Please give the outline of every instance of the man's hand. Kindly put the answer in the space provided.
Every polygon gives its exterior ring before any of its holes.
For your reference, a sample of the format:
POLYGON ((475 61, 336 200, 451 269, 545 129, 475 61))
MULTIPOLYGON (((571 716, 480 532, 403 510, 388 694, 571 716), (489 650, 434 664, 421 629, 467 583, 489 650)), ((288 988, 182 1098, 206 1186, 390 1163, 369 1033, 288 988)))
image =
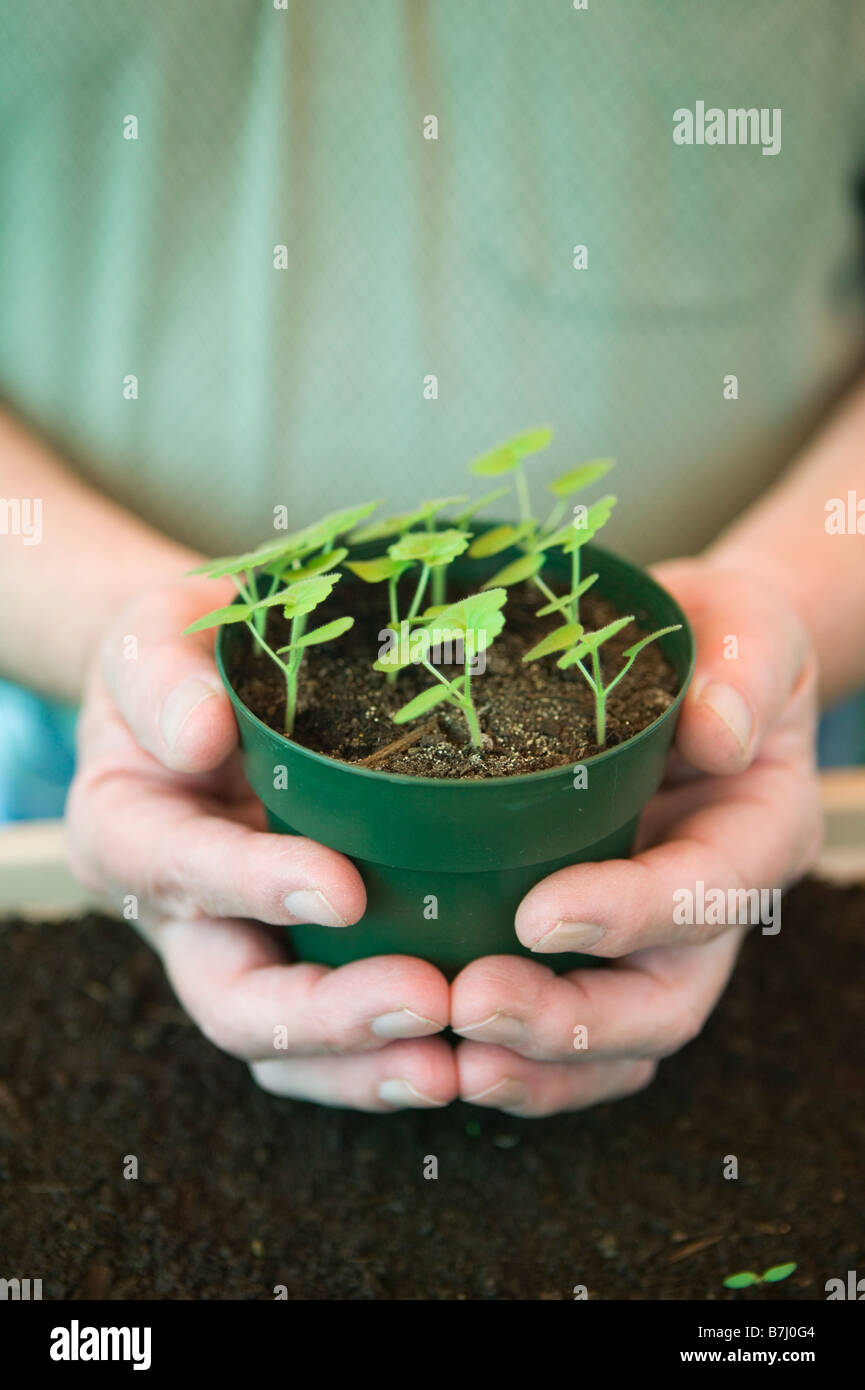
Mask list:
POLYGON ((457 1095, 453 1050, 437 1035, 449 1020, 449 985, 431 964, 399 955, 362 961, 334 970, 311 964, 287 964, 285 925, 306 921, 349 932, 366 908, 361 875, 347 858, 307 839, 266 833, 264 813, 243 778, 234 716, 215 669, 212 632, 182 637, 186 625, 234 596, 230 583, 190 579, 137 600, 121 614, 106 638, 89 682, 79 727, 79 763, 67 810, 70 859, 78 876, 120 913, 125 899, 137 899, 137 927, 160 955, 179 999, 208 1038, 249 1063, 259 1084, 278 1094, 373 1111, 444 1105, 457 1095))
POLYGON ((706 889, 780 888, 805 872, 820 849, 822 822, 814 755, 816 718, 816 661, 806 630, 786 598, 744 572, 705 560, 674 561, 656 569, 657 577, 677 598, 693 625, 698 647, 697 669, 683 705, 668 782, 645 810, 634 858, 561 869, 536 886, 523 900, 516 917, 517 936, 538 955, 538 964, 509 956, 490 957, 465 967, 452 985, 452 1026, 466 1039, 458 1050, 459 1092, 464 1099, 529 1117, 582 1107, 640 1089, 652 1079, 658 1062, 697 1035, 725 986, 744 933, 743 926, 678 925, 674 920, 674 893, 703 881, 706 889), (555 975, 542 964, 549 953, 577 950, 610 961, 610 967, 555 975), (586 1028, 587 1049, 575 1049, 575 1028, 586 1028))

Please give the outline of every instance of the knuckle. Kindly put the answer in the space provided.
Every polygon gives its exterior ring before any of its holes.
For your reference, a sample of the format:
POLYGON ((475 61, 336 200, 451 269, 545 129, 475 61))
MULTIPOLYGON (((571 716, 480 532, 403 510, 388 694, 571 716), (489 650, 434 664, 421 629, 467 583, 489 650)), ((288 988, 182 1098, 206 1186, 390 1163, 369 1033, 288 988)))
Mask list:
POLYGON ((199 1011, 193 1018, 204 1037, 221 1051, 239 1058, 244 1058, 244 1050, 240 1042, 239 1031, 228 1016, 223 1013, 217 1014, 205 1009, 199 1011))
POLYGON ((678 1051, 692 1042, 700 1035, 705 1022, 704 1011, 690 1002, 681 1004, 667 1021, 664 1031, 663 1050, 660 1055, 664 1056, 678 1051))
POLYGON ((90 852, 89 837, 86 833, 89 819, 86 809, 81 803, 87 801, 83 779, 77 775, 71 786, 67 801, 65 816, 66 830, 64 845, 67 862, 73 875, 85 888, 94 893, 100 893, 105 888, 105 876, 90 852))
POLYGON ((658 1071, 657 1062, 650 1060, 644 1060, 636 1064, 627 1084, 626 1094, 635 1094, 648 1088, 654 1080, 658 1071))

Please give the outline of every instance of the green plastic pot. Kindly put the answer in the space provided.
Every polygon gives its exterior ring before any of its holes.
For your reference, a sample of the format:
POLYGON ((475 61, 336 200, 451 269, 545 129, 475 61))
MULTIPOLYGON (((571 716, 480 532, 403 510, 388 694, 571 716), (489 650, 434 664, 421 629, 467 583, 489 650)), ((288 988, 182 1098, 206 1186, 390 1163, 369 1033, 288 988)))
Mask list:
MULTIPOLYGON (((499 953, 532 956, 515 937, 514 916, 520 901, 533 885, 562 866, 628 855, 632 850, 640 811, 661 783, 680 708, 693 669, 694 641, 688 622, 675 600, 643 570, 591 544, 584 549, 584 573, 598 571, 597 590, 623 612, 633 612, 649 630, 681 622, 682 628, 659 642, 676 671, 680 685, 675 700, 663 715, 631 739, 584 761, 584 779, 570 765, 526 775, 486 779, 415 778, 351 765, 306 749, 269 728, 240 700, 226 676, 226 657, 244 629, 234 625, 219 630, 216 659, 238 720, 247 779, 265 808, 272 831, 308 836, 352 858, 366 885, 367 909, 362 921, 343 930, 304 924, 288 928, 297 959, 335 966, 379 954, 405 954, 430 960, 450 977, 476 958, 499 953)), ((487 563, 456 561, 452 576, 476 585, 507 560, 507 554, 487 563)), ((544 957, 542 962, 561 972, 586 959, 564 954, 544 957)), ((551 559, 546 575, 567 582, 568 570, 551 559)))

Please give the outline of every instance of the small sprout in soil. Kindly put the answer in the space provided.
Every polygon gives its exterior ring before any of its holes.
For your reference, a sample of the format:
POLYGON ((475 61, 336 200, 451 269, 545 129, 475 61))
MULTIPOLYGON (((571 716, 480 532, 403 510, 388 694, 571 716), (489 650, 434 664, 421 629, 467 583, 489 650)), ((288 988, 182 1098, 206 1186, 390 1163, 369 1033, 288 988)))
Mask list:
POLYGON ((557 530, 546 532, 538 539, 537 549, 544 552, 552 548, 558 548, 571 559, 570 592, 558 599, 554 599, 543 609, 538 611, 543 615, 557 611, 566 613, 570 622, 579 622, 579 598, 598 579, 596 574, 581 580, 581 551, 583 546, 593 539, 609 519, 617 500, 614 495, 606 495, 586 509, 581 509, 571 522, 557 530))
MULTIPOLYGON (((470 501, 466 495, 436 499, 422 504, 417 520, 424 525, 428 531, 434 531, 436 527, 436 516, 444 509, 470 501)), ((447 573, 450 560, 448 559, 432 568, 431 596, 435 604, 444 604, 447 584, 447 573)), ((457 530, 464 531, 464 527, 458 525, 457 530)), ((467 544, 471 537, 467 534, 467 544)))
POLYGON ((581 575, 581 550, 608 521, 617 498, 608 494, 588 507, 573 506, 573 519, 561 525, 573 494, 607 474, 614 462, 602 458, 573 467, 547 484, 555 505, 543 525, 533 516, 524 461, 549 448, 553 430, 543 427, 521 433, 471 463, 474 475, 507 480, 472 502, 462 495, 424 501, 410 512, 368 521, 379 501, 341 509, 293 533, 284 534, 249 552, 206 562, 191 573, 213 578, 231 576, 238 591, 238 601, 199 618, 186 632, 243 622, 251 634, 254 653, 268 656, 284 675, 286 694, 285 733, 291 735, 295 723, 299 675, 306 648, 342 637, 354 624, 352 616, 339 617, 307 631, 307 617, 330 597, 344 567, 365 583, 387 585, 388 639, 373 667, 394 682, 400 669, 411 663, 424 664, 435 682, 393 715, 395 724, 408 723, 444 702, 463 713, 473 748, 482 749, 484 743, 470 685, 477 658, 502 631, 507 588, 529 580, 546 599, 537 616, 554 618, 556 626, 522 658, 528 662, 556 654, 562 671, 576 664, 594 696, 597 745, 606 747, 606 701, 646 645, 678 629, 678 624, 644 636, 624 652, 624 665, 605 686, 601 663, 601 646, 634 619, 624 616, 593 632, 586 631, 580 616, 580 598, 597 582, 598 574, 581 575), (472 595, 447 605, 446 580, 449 564, 467 551, 470 558, 484 560, 514 549, 519 552, 472 595), (520 520, 492 527, 473 538, 469 519, 514 489, 520 520), (568 592, 558 597, 540 575, 554 548, 571 559, 568 592), (290 642, 275 651, 267 639, 268 613, 279 606, 290 625, 290 642), (350 558, 350 546, 377 541, 388 542, 385 553, 368 559, 350 558), (452 655, 440 657, 439 646, 451 652, 456 644, 463 671, 452 679, 438 667, 455 665, 452 655), (415 582, 408 599, 400 593, 400 581, 409 573, 415 582), (450 522, 440 522, 441 513, 461 508, 450 522), (430 589, 431 606, 422 612, 423 603, 430 589))
MULTIPOLYGON (((461 495, 432 499, 424 502, 411 512, 388 517, 359 528, 352 533, 349 541, 354 545, 397 536, 401 537, 420 526, 429 531, 436 531, 436 517, 444 510, 468 501, 468 496, 461 495)), ((444 600, 447 564, 433 572, 433 593, 436 603, 444 600)), ((466 516, 470 515, 490 498, 486 498, 469 508, 466 516)), ((462 530, 462 523, 458 521, 457 526, 462 530)))
MULTIPOLYGON (((268 608, 278 605, 281 585, 332 570, 346 558, 348 551, 344 547, 336 548, 337 538, 349 531, 380 505, 378 500, 338 510, 296 532, 286 534, 244 554, 210 560, 193 570, 190 574, 213 578, 230 576, 248 607, 256 636, 261 639, 256 650, 265 650, 266 625, 268 608)), ((225 621, 241 621, 236 617, 225 621)), ((214 626, 202 621, 202 626, 214 626)))
MULTIPOLYGON (((349 561, 346 567, 364 582, 372 584, 388 581, 388 619, 391 630, 398 634, 402 629, 403 623, 410 624, 417 616, 430 576, 445 571, 452 560, 465 551, 471 538, 470 533, 454 529, 438 531, 408 531, 389 546, 387 555, 367 560, 349 561), (404 573, 418 563, 420 567, 418 581, 409 607, 403 619, 399 610, 398 583, 404 573)), ((396 667, 388 671, 389 682, 396 678, 396 667)))
POLYGON ((745 1271, 728 1276, 723 1282, 724 1287, 732 1289, 739 1289, 756 1285, 781 1282, 789 1277, 797 1268, 797 1262, 790 1262, 768 1268, 762 1276, 750 1271, 745 1271))
POLYGON ((579 599, 598 576, 580 581, 580 550, 608 520, 617 499, 609 495, 589 508, 581 507, 571 523, 556 531, 573 494, 605 475, 614 465, 611 459, 599 459, 573 467, 547 485, 556 500, 552 511, 542 526, 533 515, 523 460, 546 449, 552 440, 552 431, 545 427, 522 434, 499 446, 470 465, 470 471, 481 476, 511 475, 519 509, 520 521, 515 524, 498 526, 478 537, 468 552, 474 558, 485 558, 516 546, 525 553, 494 574, 485 587, 507 587, 530 579, 549 601, 540 613, 565 613, 570 624, 579 624, 579 599), (557 598, 539 575, 547 557, 546 550, 557 546, 572 557, 570 594, 557 598))
POLYGON ((190 633, 221 625, 244 622, 258 648, 267 654, 283 673, 286 689, 285 732, 289 736, 293 731, 296 711, 298 675, 306 648, 340 637, 354 625, 353 617, 342 617, 309 631, 305 631, 306 618, 328 598, 341 576, 337 573, 324 573, 293 580, 289 585, 253 603, 243 602, 215 610, 194 622, 185 631, 190 633), (270 647, 256 620, 260 611, 282 605, 284 615, 290 622, 290 643, 276 652, 270 647))
POLYGON ((388 555, 396 562, 410 564, 419 563, 421 567, 419 579, 405 620, 411 623, 417 615, 431 574, 437 567, 445 568, 468 548, 471 537, 469 532, 453 529, 439 531, 410 532, 402 536, 388 547, 388 555))
POLYGON ((523 660, 534 660, 566 647, 557 664, 561 670, 576 665, 591 689, 595 704, 596 739, 599 749, 606 746, 606 710, 608 696, 628 672, 639 653, 652 642, 680 628, 680 624, 668 626, 649 634, 627 648, 623 654, 625 661, 618 673, 605 686, 602 671, 600 649, 604 643, 634 620, 631 615, 614 620, 594 632, 587 632, 578 624, 569 623, 557 629, 524 656, 523 660), (591 658, 592 672, 585 667, 584 660, 587 656, 591 658))
POLYGON ((395 724, 403 724, 419 717, 445 701, 457 708, 465 719, 472 745, 476 749, 483 747, 483 738, 471 691, 472 665, 502 631, 505 619, 502 611, 507 595, 503 588, 473 595, 444 607, 434 606, 426 611, 414 631, 408 633, 408 620, 402 625, 399 648, 385 653, 375 664, 375 670, 396 671, 410 664, 422 664, 434 678, 436 683, 407 703, 393 717, 395 724), (436 668, 434 661, 442 659, 441 648, 446 648, 449 661, 455 651, 462 657, 463 675, 450 680, 436 668))

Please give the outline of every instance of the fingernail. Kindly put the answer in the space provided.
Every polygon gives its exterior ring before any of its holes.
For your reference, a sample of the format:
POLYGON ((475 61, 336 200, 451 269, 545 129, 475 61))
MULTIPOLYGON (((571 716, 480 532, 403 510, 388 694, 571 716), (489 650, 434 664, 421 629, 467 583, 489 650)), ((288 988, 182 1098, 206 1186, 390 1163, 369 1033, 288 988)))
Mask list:
POLYGON ((510 1110, 522 1107, 529 1100, 529 1092, 528 1087, 513 1078, 506 1077, 494 1085, 476 1094, 464 1097, 467 1103, 488 1105, 497 1108, 510 1110))
POLYGON ((370 1025, 371 1031, 380 1038, 393 1039, 400 1039, 424 1036, 441 1031, 444 1026, 417 1014, 408 1009, 404 1008, 399 1010, 386 1013, 375 1018, 370 1025))
POLYGON ((489 1017, 475 1024, 453 1029, 462 1036, 471 1036, 471 1039, 489 1043, 512 1046, 526 1042, 529 1036, 529 1028, 522 1020, 498 1010, 489 1017))
POLYGON ((383 1081, 378 1088, 378 1096, 385 1102, 396 1107, 437 1108, 443 1107, 446 1103, 425 1095, 406 1080, 393 1078, 383 1081))
POLYGON ((708 705, 729 729, 741 747, 743 754, 747 753, 752 736, 753 722, 750 708, 741 693, 731 685, 721 682, 711 682, 705 686, 700 695, 700 702, 708 705))
POLYGON ((175 751, 180 734, 188 718, 204 701, 221 693, 220 689, 196 678, 191 678, 178 685, 165 697, 160 714, 160 728, 166 744, 171 751, 175 751))
POLYGON ((597 944, 605 934, 606 928, 595 924, 564 920, 559 922, 532 947, 533 952, 546 953, 569 951, 583 951, 597 944))
POLYGON ((316 924, 329 927, 347 927, 347 923, 336 911, 323 893, 318 890, 298 890, 288 894, 283 901, 287 911, 300 922, 316 924))

